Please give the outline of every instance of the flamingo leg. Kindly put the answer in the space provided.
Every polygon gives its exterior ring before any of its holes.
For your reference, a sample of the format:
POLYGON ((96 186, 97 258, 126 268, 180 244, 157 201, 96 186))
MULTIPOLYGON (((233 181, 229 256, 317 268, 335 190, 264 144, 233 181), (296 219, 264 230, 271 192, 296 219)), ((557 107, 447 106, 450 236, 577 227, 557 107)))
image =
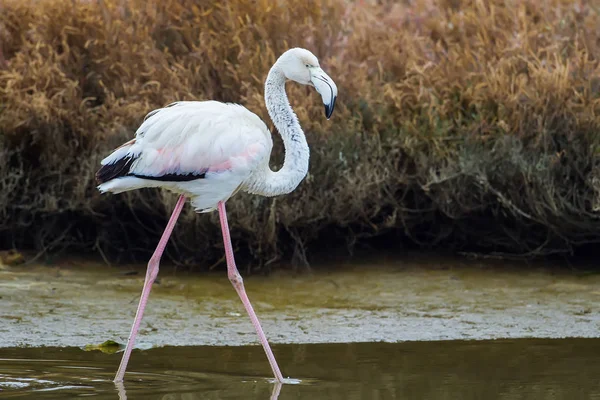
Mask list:
POLYGON ((245 291, 243 280, 236 267, 234 257, 230 236, 227 218, 226 214, 225 203, 222 201, 218 203, 218 208, 224 243, 225 249, 228 273, 228 277, 240 298, 246 310, 257 333, 271 367, 274 375, 277 382, 283 383, 284 380, 263 330, 245 291))
POLYGON ((173 229, 184 205, 186 200, 185 196, 181 195, 176 205, 155 251, 149 261, 145 278, 143 289, 133 324, 121 362, 114 380, 115 383, 123 381, 125 372, 135 341, 152 286, 158 274, 160 260, 173 229))

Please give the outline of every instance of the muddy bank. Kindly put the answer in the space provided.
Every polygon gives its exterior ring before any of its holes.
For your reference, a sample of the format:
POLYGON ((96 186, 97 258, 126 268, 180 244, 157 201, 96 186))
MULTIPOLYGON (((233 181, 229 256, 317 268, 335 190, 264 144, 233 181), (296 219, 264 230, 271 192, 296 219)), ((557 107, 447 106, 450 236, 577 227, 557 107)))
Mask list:
MULTIPOLYGON (((281 272, 266 277, 252 276, 245 279, 247 290, 269 338, 274 343, 388 342, 459 339, 597 337, 600 330, 600 275, 587 275, 537 268, 518 270, 506 265, 501 268, 445 261, 425 268, 417 262, 372 265, 345 265, 333 270, 297 275, 281 272)), ((66 263, 60 266, 4 267, 0 270, 0 346, 82 346, 113 340, 122 343, 126 340, 135 311, 143 280, 143 266, 111 268, 97 264, 66 263)), ((169 345, 242 345, 256 342, 254 331, 225 274, 198 275, 162 268, 159 285, 155 285, 143 323, 138 348, 169 345)))

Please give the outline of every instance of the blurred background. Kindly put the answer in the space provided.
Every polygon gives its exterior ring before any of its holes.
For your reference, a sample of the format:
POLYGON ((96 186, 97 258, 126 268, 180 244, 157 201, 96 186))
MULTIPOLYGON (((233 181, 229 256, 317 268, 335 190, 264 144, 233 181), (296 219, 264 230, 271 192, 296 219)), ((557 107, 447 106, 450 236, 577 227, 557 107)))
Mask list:
MULTIPOLYGON (((310 0, 305 2, 148 0, 3 0, 0 9, 0 250, 24 252, 26 258, 46 259, 63 254, 86 254, 112 263, 145 261, 153 250, 176 201, 176 195, 156 190, 143 190, 117 195, 100 195, 93 177, 102 157, 132 136, 147 112, 177 100, 213 100, 241 103, 272 126, 264 107, 263 87, 267 72, 278 56, 290 47, 301 46, 315 53, 340 90, 336 111, 329 122, 323 116, 318 94, 309 88, 287 84, 288 94, 312 149, 309 175, 293 194, 271 199, 241 194, 228 202, 231 230, 238 259, 252 271, 291 265, 299 269, 336 254, 344 257, 411 249, 499 256, 587 255, 600 240, 600 6, 598 2, 555 0, 424 0, 386 1, 310 0)), ((186 206, 166 253, 172 262, 200 269, 224 268, 217 214, 196 215, 186 206)), ((273 168, 281 165, 283 145, 274 131, 273 168)))

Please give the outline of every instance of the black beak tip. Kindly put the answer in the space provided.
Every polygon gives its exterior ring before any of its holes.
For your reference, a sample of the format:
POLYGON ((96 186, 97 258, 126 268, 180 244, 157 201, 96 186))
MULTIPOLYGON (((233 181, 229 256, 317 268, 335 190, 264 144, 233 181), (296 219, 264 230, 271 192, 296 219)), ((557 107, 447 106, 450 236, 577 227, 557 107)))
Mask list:
POLYGON ((335 106, 336 97, 335 96, 330 104, 326 104, 324 105, 325 109, 325 114, 328 121, 333 113, 335 106))

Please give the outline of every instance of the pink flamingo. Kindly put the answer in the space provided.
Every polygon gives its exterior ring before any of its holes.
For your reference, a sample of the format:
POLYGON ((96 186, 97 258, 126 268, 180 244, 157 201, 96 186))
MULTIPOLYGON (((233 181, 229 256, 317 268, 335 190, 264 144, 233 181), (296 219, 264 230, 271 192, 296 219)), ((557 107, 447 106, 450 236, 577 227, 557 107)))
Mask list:
POLYGON ((307 174, 309 163, 309 148, 297 118, 290 106, 285 90, 285 81, 290 80, 314 87, 321 96, 325 107, 325 114, 328 120, 333 112, 337 94, 337 87, 331 78, 320 68, 318 59, 309 50, 294 48, 283 53, 271 68, 265 83, 265 102, 269 115, 282 137, 285 148, 285 158, 282 168, 276 173, 269 168, 269 160, 272 147, 272 137, 265 123, 256 115, 240 105, 213 101, 181 101, 150 112, 136 132, 136 137, 116 149, 101 162, 102 166, 96 175, 101 192, 117 193, 142 188, 157 187, 181 194, 157 247, 149 261, 142 293, 126 348, 114 381, 122 382, 152 285, 158 273, 161 256, 187 197, 197 212, 208 212, 217 209, 219 213, 229 278, 240 298, 256 330, 277 382, 283 382, 283 377, 264 333, 245 291, 242 278, 236 268, 226 215, 225 202, 240 190, 264 196, 275 196, 289 193, 295 189, 307 174))

